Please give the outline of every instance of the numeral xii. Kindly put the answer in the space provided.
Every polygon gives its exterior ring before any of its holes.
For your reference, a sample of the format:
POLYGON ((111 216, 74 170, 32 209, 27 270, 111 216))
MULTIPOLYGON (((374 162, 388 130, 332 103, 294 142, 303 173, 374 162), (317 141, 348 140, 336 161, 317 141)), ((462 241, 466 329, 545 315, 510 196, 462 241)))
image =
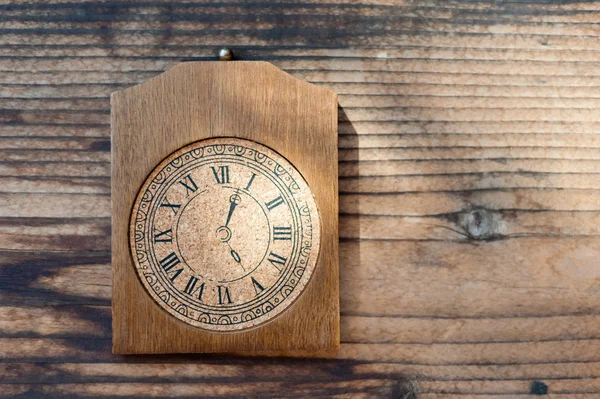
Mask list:
POLYGON ((218 184, 223 184, 227 183, 228 184, 230 182, 229 177, 229 166, 221 166, 217 167, 211 166, 212 171, 216 180, 218 184))

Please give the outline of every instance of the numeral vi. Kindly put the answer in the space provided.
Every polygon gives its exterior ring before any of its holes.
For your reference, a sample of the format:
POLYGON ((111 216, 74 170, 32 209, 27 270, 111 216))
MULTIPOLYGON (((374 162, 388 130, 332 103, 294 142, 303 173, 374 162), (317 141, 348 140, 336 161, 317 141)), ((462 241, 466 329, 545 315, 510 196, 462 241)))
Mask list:
POLYGON ((230 295, 229 289, 230 288, 221 286, 217 286, 218 290, 218 296, 219 304, 224 304, 226 300, 228 304, 231 304, 232 302, 230 295))

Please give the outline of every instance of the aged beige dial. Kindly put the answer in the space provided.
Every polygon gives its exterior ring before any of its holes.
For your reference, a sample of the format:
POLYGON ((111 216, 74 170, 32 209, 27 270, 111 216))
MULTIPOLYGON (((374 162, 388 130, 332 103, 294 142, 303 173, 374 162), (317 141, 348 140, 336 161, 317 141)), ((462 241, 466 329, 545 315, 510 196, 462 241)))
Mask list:
POLYGON ((274 151, 255 142, 233 138, 216 138, 196 142, 180 149, 163 160, 148 177, 139 192, 131 214, 130 227, 130 247, 137 272, 144 287, 160 307, 181 321, 199 328, 216 332, 234 332, 256 327, 275 318, 292 305, 305 289, 316 267, 320 244, 320 219, 313 195, 307 183, 291 163, 274 151))

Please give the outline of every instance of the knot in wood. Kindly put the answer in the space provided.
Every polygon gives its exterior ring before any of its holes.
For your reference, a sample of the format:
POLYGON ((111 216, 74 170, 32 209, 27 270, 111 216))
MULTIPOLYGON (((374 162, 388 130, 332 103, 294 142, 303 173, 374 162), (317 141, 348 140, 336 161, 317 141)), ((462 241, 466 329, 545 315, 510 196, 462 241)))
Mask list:
POLYGON ((531 389, 530 393, 533 395, 544 395, 548 394, 548 385, 541 381, 534 381, 531 385, 531 389))
POLYGON ((499 236, 497 229, 497 223, 496 219, 492 213, 485 209, 474 209, 465 215, 462 222, 463 226, 462 226, 469 238, 476 240, 490 240, 499 236))

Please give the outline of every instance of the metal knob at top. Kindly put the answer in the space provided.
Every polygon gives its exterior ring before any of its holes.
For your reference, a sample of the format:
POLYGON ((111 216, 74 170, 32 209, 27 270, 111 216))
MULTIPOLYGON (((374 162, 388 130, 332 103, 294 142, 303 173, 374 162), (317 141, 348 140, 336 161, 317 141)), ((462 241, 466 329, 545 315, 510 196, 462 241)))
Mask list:
POLYGON ((229 48, 221 48, 218 53, 219 59, 219 60, 224 61, 231 61, 233 58, 233 51, 229 48))

